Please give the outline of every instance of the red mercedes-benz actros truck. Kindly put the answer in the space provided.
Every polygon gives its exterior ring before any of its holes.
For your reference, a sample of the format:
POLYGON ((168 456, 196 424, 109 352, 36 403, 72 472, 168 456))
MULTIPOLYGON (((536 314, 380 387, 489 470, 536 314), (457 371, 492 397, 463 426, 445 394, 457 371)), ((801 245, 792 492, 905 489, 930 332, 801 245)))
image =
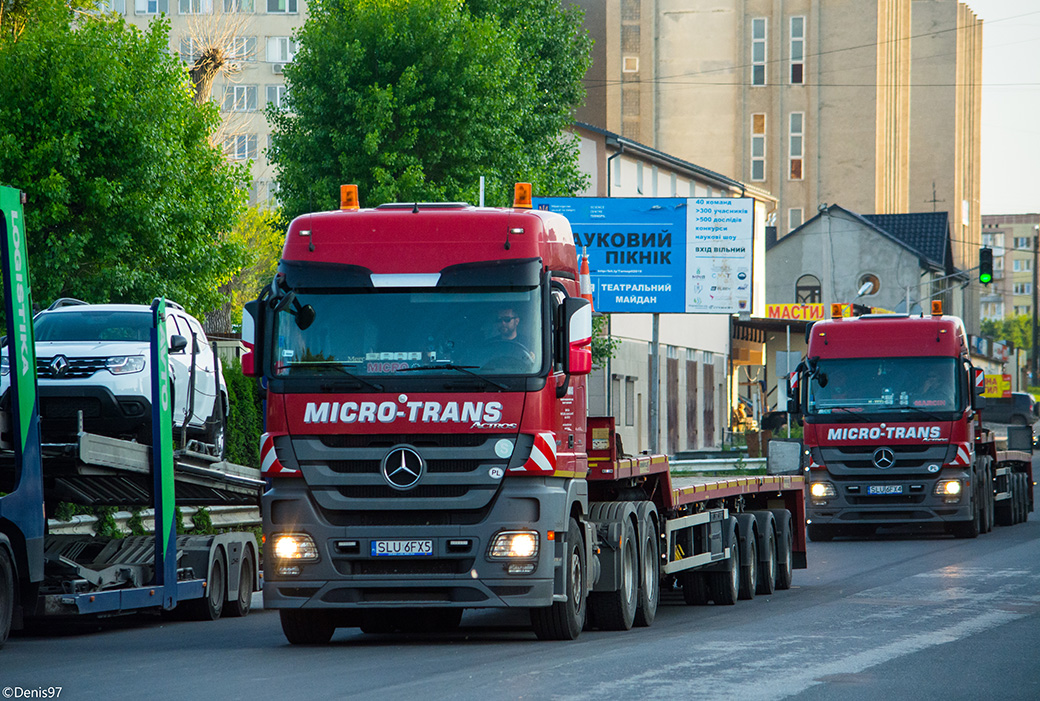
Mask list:
POLYGON ((966 330, 958 317, 944 316, 937 300, 930 315, 890 314, 843 318, 837 310, 833 319, 816 323, 807 329, 807 355, 797 372, 792 395, 804 421, 804 442, 809 478, 808 533, 811 540, 829 540, 838 535, 870 534, 882 525, 940 525, 957 537, 973 538, 994 524, 1007 525, 1024 520, 1032 507, 1032 448, 1029 436, 1019 450, 1000 450, 995 434, 982 426, 978 410, 984 411, 982 371, 971 366, 966 330))
POLYGON ((360 210, 353 187, 344 185, 340 210, 303 215, 290 223, 277 277, 244 314, 243 339, 251 349, 243 369, 267 380, 267 412, 261 454, 264 477, 265 607, 279 609, 283 631, 291 643, 327 643, 338 626, 382 632, 454 628, 467 608, 529 608, 533 629, 541 639, 574 639, 585 625, 617 630, 653 622, 662 587, 681 587, 686 602, 725 604, 790 585, 792 569, 805 566, 803 479, 800 475, 673 480, 665 456, 624 457, 616 444, 612 419, 586 417, 586 375, 591 371, 591 305, 580 296, 579 264, 569 223, 561 215, 531 209, 530 186, 520 184, 513 208, 478 208, 459 203, 391 204, 360 210))

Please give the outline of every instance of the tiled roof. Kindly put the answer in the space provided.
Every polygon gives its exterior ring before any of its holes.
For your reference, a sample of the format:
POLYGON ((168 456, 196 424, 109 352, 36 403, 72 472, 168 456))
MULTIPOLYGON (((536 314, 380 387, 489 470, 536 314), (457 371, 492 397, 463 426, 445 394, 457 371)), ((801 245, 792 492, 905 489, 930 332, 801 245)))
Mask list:
POLYGON ((941 268, 945 268, 949 239, 948 212, 925 212, 923 213, 889 214, 867 214, 861 216, 919 254, 925 260, 941 268))

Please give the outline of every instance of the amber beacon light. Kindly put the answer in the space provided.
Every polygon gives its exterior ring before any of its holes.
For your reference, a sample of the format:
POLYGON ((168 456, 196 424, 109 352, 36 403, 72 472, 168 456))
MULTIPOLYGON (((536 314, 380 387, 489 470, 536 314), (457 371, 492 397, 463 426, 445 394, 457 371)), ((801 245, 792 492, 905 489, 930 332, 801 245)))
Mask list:
POLYGON ((340 210, 359 210, 358 187, 355 183, 340 186, 340 210))
POLYGON ((529 183, 516 183, 514 191, 514 208, 532 209, 532 185, 529 183))

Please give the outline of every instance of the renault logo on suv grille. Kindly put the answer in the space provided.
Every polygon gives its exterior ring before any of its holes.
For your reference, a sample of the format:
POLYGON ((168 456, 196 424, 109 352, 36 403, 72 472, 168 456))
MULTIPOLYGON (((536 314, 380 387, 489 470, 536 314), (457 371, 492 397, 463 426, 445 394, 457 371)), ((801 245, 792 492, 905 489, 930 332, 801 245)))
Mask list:
POLYGON ((415 486, 422 476, 424 469, 424 462, 415 450, 405 447, 398 447, 393 449, 384 457, 381 467, 382 474, 390 486, 399 490, 408 490, 415 486))
POLYGON ((873 462, 874 466, 880 469, 887 469, 891 467, 895 464, 895 459, 894 452, 889 448, 878 448, 873 455, 873 462))
POLYGON ((64 355, 56 355, 50 362, 48 366, 50 373, 53 377, 64 377, 68 371, 70 363, 64 355))

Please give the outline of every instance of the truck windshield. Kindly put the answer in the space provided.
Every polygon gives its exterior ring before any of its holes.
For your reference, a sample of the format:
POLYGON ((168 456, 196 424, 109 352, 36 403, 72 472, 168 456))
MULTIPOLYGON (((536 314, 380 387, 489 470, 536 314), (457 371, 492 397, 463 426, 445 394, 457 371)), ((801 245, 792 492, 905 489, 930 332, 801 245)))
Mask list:
POLYGON ((808 414, 828 414, 836 412, 872 412, 942 413, 962 409, 964 402, 964 391, 958 379, 958 360, 947 357, 909 357, 893 358, 821 359, 818 364, 818 372, 809 379, 808 414))
POLYGON ((543 368, 543 325, 540 287, 510 287, 480 288, 362 289, 323 293, 297 292, 296 303, 275 318, 273 360, 275 377, 331 377, 344 373, 356 376, 385 376, 408 370, 410 376, 460 375, 460 368, 483 374, 506 375, 531 375, 543 368), (305 329, 300 329, 294 317, 308 304, 314 311, 314 321, 305 329))

